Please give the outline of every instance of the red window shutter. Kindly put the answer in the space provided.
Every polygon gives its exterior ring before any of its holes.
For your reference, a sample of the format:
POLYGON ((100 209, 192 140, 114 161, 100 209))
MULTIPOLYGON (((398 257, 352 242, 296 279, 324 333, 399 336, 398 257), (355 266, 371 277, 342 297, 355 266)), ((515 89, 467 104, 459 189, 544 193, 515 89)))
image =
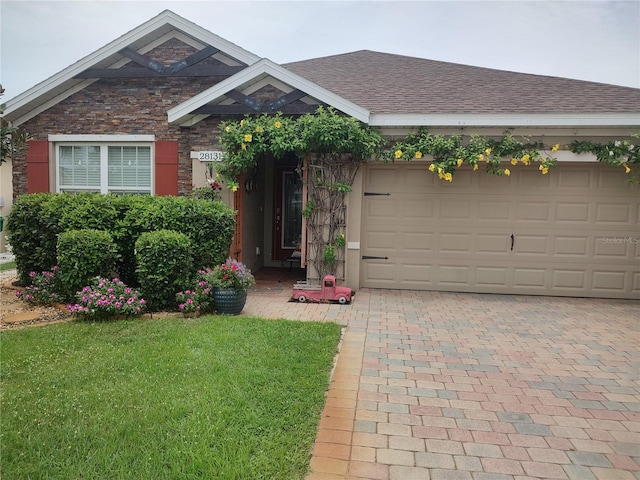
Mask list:
POLYGON ((45 140, 32 140, 27 143, 26 161, 27 169, 27 193, 44 193, 49 192, 49 142, 45 140))
POLYGON ((155 144, 155 195, 178 195, 178 141, 157 141, 155 144))

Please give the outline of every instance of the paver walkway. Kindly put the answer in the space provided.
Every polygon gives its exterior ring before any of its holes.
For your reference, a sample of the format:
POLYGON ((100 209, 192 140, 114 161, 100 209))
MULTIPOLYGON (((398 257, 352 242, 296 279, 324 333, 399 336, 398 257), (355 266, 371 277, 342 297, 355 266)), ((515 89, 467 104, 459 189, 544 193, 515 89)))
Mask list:
POLYGON ((342 323, 346 328, 316 440, 308 480, 356 479, 429 480, 460 479, 468 480, 563 479, 575 480, 640 479, 640 302, 626 301, 361 289, 350 306, 286 303, 290 289, 258 289, 251 293, 243 313, 271 318, 309 319, 342 323))

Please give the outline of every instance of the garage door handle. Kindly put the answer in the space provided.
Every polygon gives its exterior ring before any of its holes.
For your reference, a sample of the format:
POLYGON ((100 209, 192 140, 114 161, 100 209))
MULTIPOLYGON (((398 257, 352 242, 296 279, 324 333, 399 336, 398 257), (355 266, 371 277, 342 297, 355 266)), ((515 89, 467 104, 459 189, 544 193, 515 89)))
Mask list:
POLYGON ((514 234, 511 234, 511 251, 513 251, 514 247, 515 238, 514 234))
POLYGON ((374 259, 388 260, 389 258, 390 257, 384 256, 385 257, 379 256, 373 256, 363 255, 362 258, 363 260, 374 259))

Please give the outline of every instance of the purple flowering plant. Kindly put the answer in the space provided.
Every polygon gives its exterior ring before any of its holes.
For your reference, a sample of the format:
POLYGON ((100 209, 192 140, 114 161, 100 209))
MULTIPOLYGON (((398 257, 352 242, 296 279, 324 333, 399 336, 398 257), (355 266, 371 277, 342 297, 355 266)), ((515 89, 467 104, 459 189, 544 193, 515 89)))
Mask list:
POLYGON ((31 280, 31 284, 22 291, 15 292, 17 296, 32 305, 51 305, 62 300, 56 291, 59 291, 59 283, 56 274, 59 270, 59 266, 54 266, 51 271, 44 271, 40 273, 33 271, 28 274, 31 280))
POLYGON ((202 277, 207 272, 202 269, 199 273, 199 277, 196 281, 196 285, 193 289, 189 289, 176 293, 176 301, 178 305, 178 309, 183 313, 200 312, 208 311, 212 305, 211 288, 208 282, 202 277))
POLYGON ((101 277, 96 277, 91 285, 86 286, 80 291, 76 293, 76 303, 67 305, 70 312, 80 317, 88 319, 97 319, 115 316, 138 316, 145 312, 146 306, 146 302, 140 295, 139 291, 125 285, 122 281, 117 278, 109 279, 101 277))

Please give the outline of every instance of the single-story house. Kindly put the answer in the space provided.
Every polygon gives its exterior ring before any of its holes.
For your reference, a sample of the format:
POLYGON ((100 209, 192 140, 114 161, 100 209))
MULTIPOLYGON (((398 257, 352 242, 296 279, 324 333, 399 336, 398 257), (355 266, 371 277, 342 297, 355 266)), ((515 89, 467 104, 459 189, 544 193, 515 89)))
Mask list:
MULTIPOLYGON (((281 65, 255 55, 167 10, 8 102, 5 117, 33 135, 27 150, 13 159, 13 197, 26 193, 91 191, 181 196, 206 183, 220 154, 219 122, 249 114, 280 111, 287 116, 313 112, 322 104, 374 127, 393 141, 422 126, 434 133, 495 136, 508 131, 548 145, 568 145, 574 140, 609 141, 627 138, 640 130, 640 89, 489 69, 370 51, 361 51, 281 65)), ((624 170, 599 163, 593 155, 560 150, 555 155, 560 163, 547 175, 521 164, 511 169, 511 176, 495 176, 462 168, 449 183, 428 172, 429 159, 386 163, 372 160, 362 167, 348 196, 345 255, 340 276, 349 287, 620 298, 640 299, 640 189, 626 181, 624 170)), ((304 198, 295 158, 266 158, 242 178, 237 193, 224 192, 224 199, 238 211, 238 225, 232 253, 254 269, 279 265, 298 247, 304 251, 301 215, 304 198)))

